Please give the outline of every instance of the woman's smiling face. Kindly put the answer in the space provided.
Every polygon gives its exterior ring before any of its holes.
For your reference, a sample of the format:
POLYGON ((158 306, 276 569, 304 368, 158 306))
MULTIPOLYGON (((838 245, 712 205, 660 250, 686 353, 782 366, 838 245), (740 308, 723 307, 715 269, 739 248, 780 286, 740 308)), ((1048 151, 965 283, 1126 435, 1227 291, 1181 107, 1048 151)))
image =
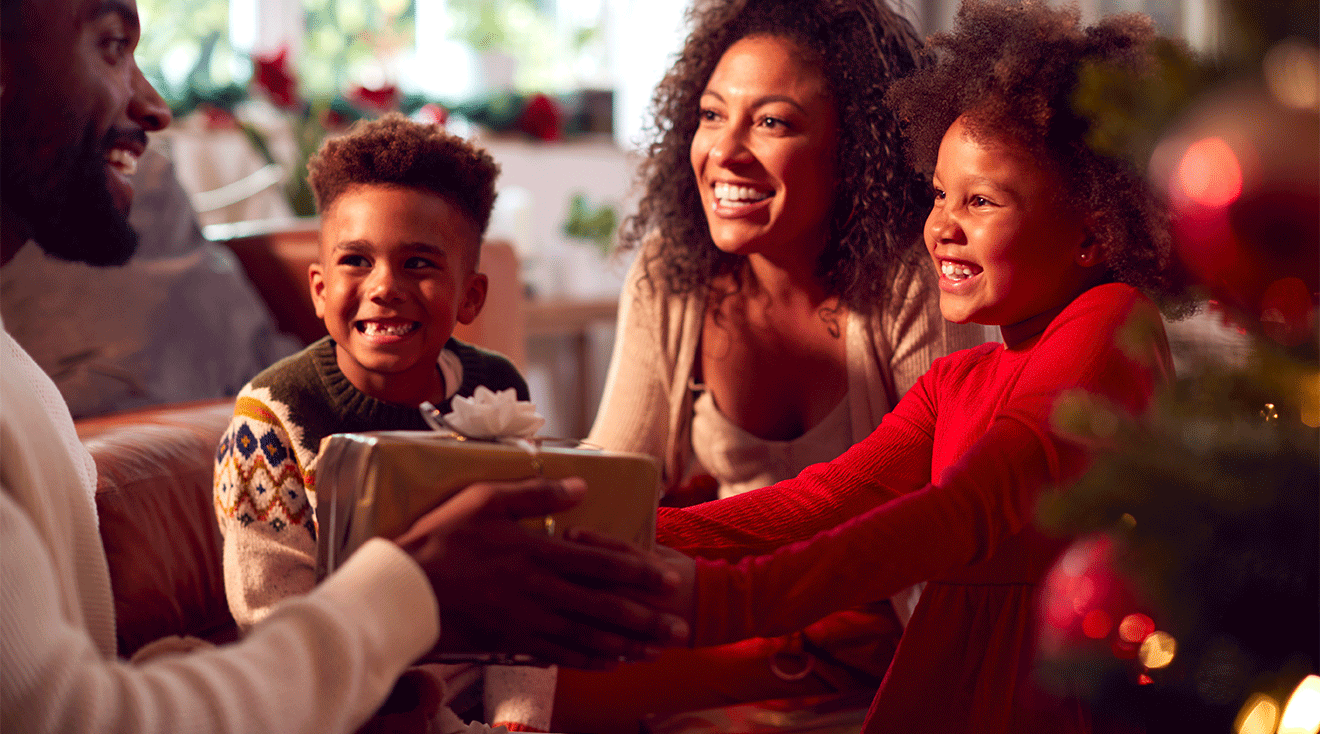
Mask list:
POLYGON ((924 229, 925 243, 939 274, 941 311, 948 321, 1002 326, 1005 342, 1012 345, 1040 332, 1061 309, 1097 280, 1102 253, 1090 244, 1082 215, 1066 205, 1067 195, 1058 176, 1037 164, 1030 154, 1012 142, 969 133, 963 117, 952 123, 941 143, 933 179, 934 203, 924 229))
POLYGON ((768 253, 786 245, 824 248, 835 187, 835 155, 838 132, 837 114, 821 71, 793 41, 775 36, 751 36, 734 43, 722 56, 708 82, 700 103, 700 123, 690 146, 691 161, 713 241, 722 251, 741 254, 768 253))

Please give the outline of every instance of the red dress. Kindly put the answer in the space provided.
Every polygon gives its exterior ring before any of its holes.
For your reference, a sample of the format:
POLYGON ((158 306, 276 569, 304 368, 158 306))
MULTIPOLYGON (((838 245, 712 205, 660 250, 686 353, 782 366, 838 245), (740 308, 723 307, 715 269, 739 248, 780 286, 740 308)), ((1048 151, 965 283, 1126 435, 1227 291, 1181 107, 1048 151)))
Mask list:
POLYGON ((1171 378, 1171 362, 1155 307, 1129 285, 1105 284, 1082 293, 1036 337, 1013 348, 991 343, 939 359, 869 437, 831 463, 809 467, 797 478, 739 496, 660 515, 658 541, 699 556, 731 559, 698 561, 695 645, 702 646, 793 631, 828 613, 885 597, 914 582, 929 580, 863 727, 863 732, 1084 732, 1088 720, 1079 707, 1045 697, 1029 681, 1033 650, 1036 586, 1068 541, 1040 534, 1030 523, 1039 493, 1077 477, 1085 467, 1086 453, 1051 432, 1050 413, 1060 393, 1077 388, 1102 396, 1132 412, 1144 409, 1157 381, 1171 378), (1137 317, 1152 320, 1156 339, 1119 348, 1120 330, 1137 317))

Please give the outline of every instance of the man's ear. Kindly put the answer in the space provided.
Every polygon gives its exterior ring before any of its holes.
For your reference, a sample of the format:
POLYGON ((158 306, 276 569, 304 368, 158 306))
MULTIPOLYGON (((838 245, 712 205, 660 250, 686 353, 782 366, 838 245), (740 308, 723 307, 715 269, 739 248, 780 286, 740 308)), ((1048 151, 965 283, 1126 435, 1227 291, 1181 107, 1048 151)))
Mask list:
POLYGON ((316 314, 319 319, 324 319, 325 315, 325 300, 324 296, 325 282, 323 276, 322 267, 319 262, 314 262, 308 266, 309 290, 316 314))
POLYGON ((456 313, 457 321, 463 324, 471 324, 479 314, 484 304, 488 288, 488 277, 483 273, 477 272, 468 276, 464 289, 463 296, 456 313))

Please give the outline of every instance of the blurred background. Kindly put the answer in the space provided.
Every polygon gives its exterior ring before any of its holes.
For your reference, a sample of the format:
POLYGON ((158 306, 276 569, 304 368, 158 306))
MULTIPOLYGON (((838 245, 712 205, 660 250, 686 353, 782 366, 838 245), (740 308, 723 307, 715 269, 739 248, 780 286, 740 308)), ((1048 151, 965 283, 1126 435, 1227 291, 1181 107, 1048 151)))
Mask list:
MULTIPOLYGON (((312 197, 303 182, 306 159, 322 137, 357 120, 395 108, 420 119, 444 121, 452 131, 475 138, 502 163, 501 192, 489 237, 513 245, 524 303, 522 348, 504 346, 529 374, 534 396, 555 435, 580 436, 588 429, 603 384, 613 335, 614 305, 628 262, 609 255, 615 227, 632 207, 634 156, 645 140, 649 97, 683 41, 686 3, 671 0, 253 0, 139 1, 144 31, 137 55, 140 66, 177 112, 173 128, 156 136, 153 147, 168 159, 209 240, 226 240, 268 232, 314 229, 312 197)), ((1084 17, 1136 9, 1151 14, 1164 32, 1185 38, 1197 50, 1214 51, 1219 39, 1218 5, 1211 0, 1085 0, 1079 5, 1084 17)), ((923 34, 948 27, 958 4, 955 0, 896 3, 923 34)))
MULTIPOLYGON (((633 209, 635 157, 646 140, 647 109, 654 88, 683 42, 686 2, 673 0, 139 0, 143 32, 136 59, 175 111, 175 124, 154 138, 139 170, 134 214, 145 245, 112 287, 80 267, 26 253, 1 275, 0 301, 8 328, 55 378, 77 416, 234 393, 256 370, 320 335, 306 292, 305 265, 316 256, 314 205, 304 179, 306 159, 325 136, 391 109, 437 123, 488 148, 501 165, 500 193, 487 239, 496 246, 482 259, 495 284, 482 322, 459 335, 507 353, 526 373, 551 435, 577 438, 587 433, 604 382, 612 343, 616 303, 629 258, 611 253, 617 224, 633 209), (29 315, 64 314, 57 329, 29 315)), ((1223 44, 1224 10, 1217 0, 1083 0, 1078 7, 1086 18, 1121 11, 1148 12, 1164 33, 1183 38, 1194 48, 1213 55, 1223 44)), ((950 26, 957 0, 894 3, 924 35, 950 26)))

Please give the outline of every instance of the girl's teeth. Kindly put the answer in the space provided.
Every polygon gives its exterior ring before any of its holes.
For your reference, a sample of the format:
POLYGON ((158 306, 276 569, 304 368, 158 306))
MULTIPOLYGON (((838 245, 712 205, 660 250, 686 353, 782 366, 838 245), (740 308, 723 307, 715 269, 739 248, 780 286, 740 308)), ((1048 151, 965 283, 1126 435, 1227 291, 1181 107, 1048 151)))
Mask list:
POLYGON ((713 188, 713 193, 718 205, 733 205, 747 203, 754 203, 769 198, 772 193, 757 190, 749 187, 739 186, 726 183, 714 183, 713 188))
POLYGON ((951 262, 946 261, 941 263, 941 272, 946 277, 955 280, 960 280, 971 276, 975 273, 970 266, 956 264, 951 262))
POLYGON ((414 324, 409 323, 403 324, 383 324, 376 322, 362 322, 361 327, 361 331, 368 336, 386 335, 391 336, 401 336, 413 330, 414 324))

